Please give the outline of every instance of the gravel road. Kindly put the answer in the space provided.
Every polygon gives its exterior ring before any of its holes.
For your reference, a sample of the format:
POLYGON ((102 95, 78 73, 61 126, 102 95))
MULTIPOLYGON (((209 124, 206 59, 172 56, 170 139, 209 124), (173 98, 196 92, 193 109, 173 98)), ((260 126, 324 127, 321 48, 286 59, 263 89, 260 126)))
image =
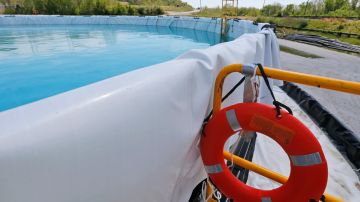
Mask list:
MULTIPOLYGON (((351 55, 330 50, 318 47, 286 40, 278 39, 281 45, 321 56, 323 58, 306 58, 284 52, 281 52, 281 60, 283 69, 312 74, 360 82, 360 56, 351 55)), ((299 86, 314 97, 326 108, 340 120, 350 129, 356 133, 360 140, 360 96, 338 92, 301 85, 299 86)))
POLYGON ((195 10, 191 11, 186 11, 182 12, 172 11, 166 11, 167 16, 168 15, 175 16, 190 16, 196 13, 200 12, 200 10, 195 10))

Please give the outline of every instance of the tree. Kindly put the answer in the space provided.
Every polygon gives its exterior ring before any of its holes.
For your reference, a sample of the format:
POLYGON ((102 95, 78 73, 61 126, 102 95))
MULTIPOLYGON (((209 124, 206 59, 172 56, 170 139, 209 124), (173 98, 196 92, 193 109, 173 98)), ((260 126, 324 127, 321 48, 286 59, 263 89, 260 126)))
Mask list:
POLYGON ((324 1, 322 0, 311 0, 308 5, 308 9, 307 9, 311 16, 312 15, 316 16, 324 14, 325 10, 325 8, 324 1))
POLYGON ((23 4, 20 9, 19 7, 18 10, 21 12, 18 14, 32 14, 33 10, 33 1, 31 0, 24 0, 23 4))
POLYGON ((282 5, 279 3, 275 3, 271 5, 268 5, 264 6, 262 10, 261 11, 262 14, 266 16, 281 16, 282 14, 282 5))
POLYGON ((325 0, 325 12, 327 13, 335 10, 335 0, 325 0))
POLYGON ((145 15, 147 13, 144 7, 139 7, 137 10, 138 14, 141 15, 145 15))
POLYGON ((283 11, 283 15, 285 16, 289 16, 294 15, 295 10, 295 6, 294 4, 290 4, 286 6, 283 11))
POLYGON ((358 8, 359 0, 351 0, 351 9, 356 10, 358 8))
POLYGON ((155 11, 156 13, 154 14, 159 15, 163 15, 165 13, 163 9, 160 7, 156 7, 155 11))
POLYGON ((77 13, 75 11, 76 7, 76 2, 73 0, 55 0, 55 2, 58 3, 54 5, 57 7, 57 14, 66 15, 72 15, 77 13))
POLYGON ((349 6, 349 1, 347 0, 335 0, 335 10, 340 9, 344 7, 349 6))
POLYGON ((253 16, 255 17, 260 15, 260 9, 252 7, 247 8, 245 7, 241 7, 240 9, 239 7, 238 14, 240 16, 253 16))
MULTIPOLYGON (((51 15, 55 14, 58 14, 59 13, 58 10, 58 6, 56 0, 47 0, 47 2, 46 6, 44 5, 46 8, 46 13, 51 15)), ((40 1, 42 0, 38 0, 36 1, 40 1)), ((35 6, 36 8, 36 5, 35 6)))
POLYGON ((78 12, 82 15, 93 15, 94 13, 94 6, 95 8, 94 1, 92 0, 82 0, 82 1, 79 7, 80 12, 78 12))
POLYGON ((45 3, 43 0, 33 0, 33 3, 36 15, 37 14, 41 14, 46 13, 46 9, 47 11, 45 3))
POLYGON ((11 4, 11 0, 0 0, 0 4, 1 3, 6 6, 10 5, 11 4))
POLYGON ((95 6, 93 11, 95 15, 102 15, 107 14, 106 5, 106 3, 102 0, 96 0, 95 6))
POLYGON ((128 9, 128 13, 126 14, 131 15, 135 15, 135 9, 133 7, 129 6, 128 7, 127 11, 128 9))
POLYGON ((116 12, 113 13, 116 15, 126 15, 128 12, 126 8, 127 7, 125 7, 120 4, 119 3, 115 9, 116 12))

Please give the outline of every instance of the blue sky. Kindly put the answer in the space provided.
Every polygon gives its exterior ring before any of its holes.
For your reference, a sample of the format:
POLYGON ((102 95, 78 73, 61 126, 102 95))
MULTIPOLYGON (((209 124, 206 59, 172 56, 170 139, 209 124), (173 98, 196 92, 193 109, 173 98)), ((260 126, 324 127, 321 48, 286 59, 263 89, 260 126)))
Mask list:
MULTIPOLYGON (((239 7, 256 7, 261 8, 263 5, 264 0, 239 0, 239 7)), ((266 4, 271 4, 275 2, 278 2, 284 5, 292 3, 297 4, 299 4, 307 0, 265 0, 266 4)), ((202 6, 214 7, 221 6, 221 0, 201 0, 202 2, 202 6)), ((199 7, 200 3, 199 4, 200 0, 184 0, 182 1, 187 2, 194 7, 199 7)))

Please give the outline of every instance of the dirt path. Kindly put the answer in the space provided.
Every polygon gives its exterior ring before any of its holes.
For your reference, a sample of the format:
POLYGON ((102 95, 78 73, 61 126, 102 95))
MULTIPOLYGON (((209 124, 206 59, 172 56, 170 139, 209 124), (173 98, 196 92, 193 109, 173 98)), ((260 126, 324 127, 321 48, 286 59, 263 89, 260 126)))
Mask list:
POLYGON ((201 10, 194 10, 192 11, 179 12, 175 11, 166 11, 167 16, 168 15, 175 16, 190 16, 194 14, 199 12, 201 10))
MULTIPOLYGON (((342 79, 360 82, 360 57, 352 55, 337 52, 314 46, 280 39, 279 41, 281 45, 321 56, 323 58, 307 58, 283 52, 281 52, 281 60, 283 68, 294 71, 342 79)), ((301 85, 302 88, 314 97, 326 108, 347 126, 357 134, 360 140, 360 96, 343 93, 311 87, 301 85)))

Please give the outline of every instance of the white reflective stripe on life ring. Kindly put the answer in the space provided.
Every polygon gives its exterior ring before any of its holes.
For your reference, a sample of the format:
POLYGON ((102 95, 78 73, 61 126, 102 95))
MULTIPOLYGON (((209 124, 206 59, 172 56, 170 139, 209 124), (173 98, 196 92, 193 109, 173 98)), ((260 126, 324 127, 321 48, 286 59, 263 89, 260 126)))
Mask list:
POLYGON ((216 165, 206 166, 205 165, 205 169, 208 174, 211 174, 223 172, 223 170, 221 164, 214 164, 216 165))
POLYGON ((229 124, 233 131, 236 132, 240 130, 241 128, 241 127, 236 116, 236 113, 234 109, 230 110, 226 112, 226 117, 229 124))
POLYGON ((314 153, 305 155, 296 155, 290 156, 290 158, 292 162, 295 166, 310 166, 320 164, 322 163, 322 160, 320 155, 319 152, 314 153))

